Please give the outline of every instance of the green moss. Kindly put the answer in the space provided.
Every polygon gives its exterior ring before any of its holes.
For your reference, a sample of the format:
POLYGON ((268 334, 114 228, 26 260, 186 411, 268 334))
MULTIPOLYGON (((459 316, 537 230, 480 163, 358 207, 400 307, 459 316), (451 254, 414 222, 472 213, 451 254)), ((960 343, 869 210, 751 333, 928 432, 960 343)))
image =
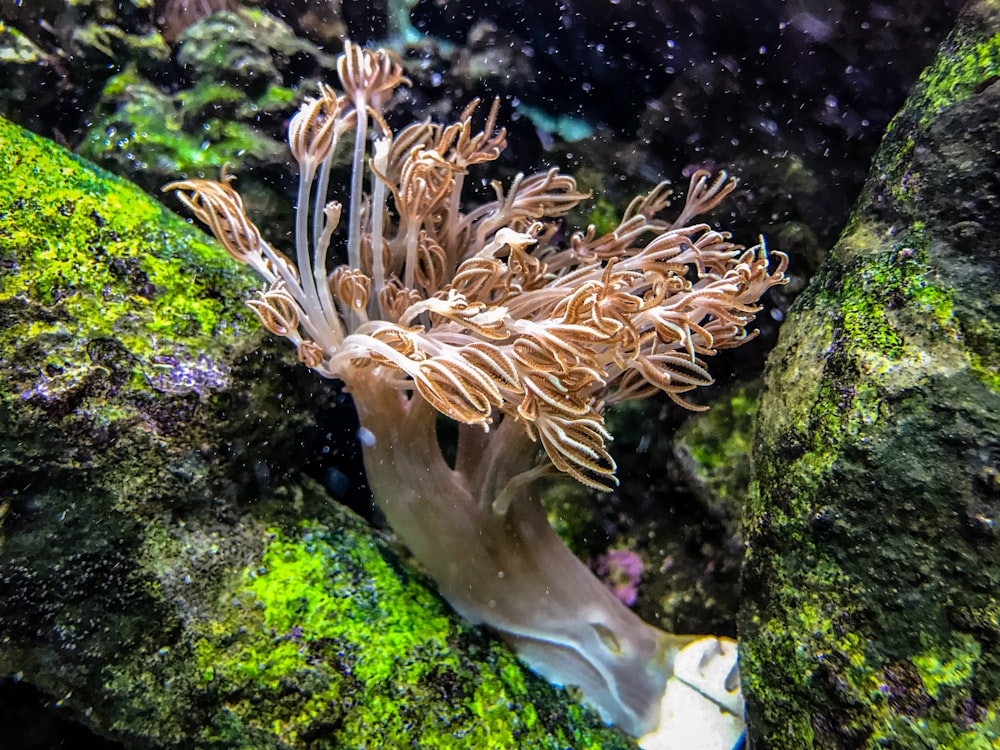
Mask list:
POLYGON ((938 282, 929 263, 923 225, 917 221, 910 230, 900 233, 889 249, 878 252, 858 253, 854 235, 870 235, 864 224, 856 225, 853 233, 841 239, 850 254, 844 267, 828 267, 824 273, 837 278, 837 284, 814 284, 818 296, 813 300, 811 291, 804 296, 803 302, 820 310, 833 310, 833 345, 825 369, 827 376, 820 399, 812 406, 810 425, 814 446, 819 454, 834 453, 844 438, 857 436, 862 428, 880 419, 882 396, 865 384, 893 369, 918 367, 926 334, 919 333, 931 327, 934 337, 943 332, 954 343, 961 345, 962 337, 954 315, 952 290, 938 282), (855 375, 859 370, 867 374, 859 380, 855 375))
POLYGON ((293 105, 297 95, 296 91, 290 88, 272 85, 267 88, 265 92, 257 101, 255 105, 258 109, 265 111, 291 109, 293 105))
POLYGON ((968 353, 971 367, 976 376, 993 391, 1000 393, 1000 328, 985 321, 981 321, 970 330, 966 328, 966 334, 969 347, 968 353))
MULTIPOLYGON (((815 392, 795 391, 803 386, 786 380, 782 404, 791 403, 806 419, 767 407, 765 435, 746 525, 753 532, 747 567, 753 580, 768 580, 769 616, 761 617, 749 606, 740 629, 750 636, 741 647, 744 688, 766 728, 780 728, 770 747, 834 746, 848 735, 864 746, 913 747, 932 742, 955 747, 974 746, 990 735, 990 708, 959 732, 953 717, 970 700, 977 663, 982 670, 979 641, 964 633, 938 635, 924 643, 912 644, 897 626, 895 643, 872 622, 895 615, 871 610, 905 585, 900 579, 884 582, 860 561, 870 554, 887 570, 916 554, 908 545, 921 543, 903 533, 873 532, 861 548, 849 540, 865 526, 870 504, 853 509, 844 498, 867 495, 869 485, 881 486, 865 474, 864 456, 872 434, 910 408, 899 401, 898 390, 918 388, 950 364, 965 345, 954 309, 954 292, 939 281, 931 267, 924 224, 918 222, 879 248, 863 238, 878 235, 862 220, 841 241, 847 252, 836 254, 793 311, 799 325, 814 331, 817 360, 806 365, 777 350, 775 355, 802 384, 815 381, 802 367, 820 368, 815 392), (764 527, 764 540, 775 549, 759 558, 754 551, 764 527), (837 714, 836 728, 810 716, 837 714), (911 653, 910 659, 893 662, 886 653, 911 653), (795 425, 797 429, 775 434, 775 424, 795 425), (873 575, 888 588, 883 592, 867 580, 873 575), (783 675, 779 686, 770 675, 783 675)), ((927 528, 948 520, 907 508, 927 528)), ((892 469, 897 475, 920 474, 909 464, 892 469)), ((911 618, 932 618, 933 606, 928 601, 926 613, 910 612, 911 618)), ((929 576, 934 564, 929 559, 921 576, 929 576)), ((895 508, 877 510, 892 520, 895 508)), ((883 442, 880 447, 892 455, 899 455, 883 442)))
POLYGON ((280 86, 286 75, 290 81, 301 75, 303 64, 313 65, 313 70, 333 70, 336 66, 334 59, 326 55, 309 42, 297 37, 287 25, 275 17, 256 9, 242 8, 237 12, 218 13, 186 29, 181 38, 178 60, 193 81, 225 82, 245 91, 255 98, 269 86, 280 86), (294 60, 297 72, 289 74, 289 60, 294 60))
POLYGON ((910 187, 919 180, 919 176, 911 171, 913 161, 915 153, 915 140, 908 134, 897 147, 888 153, 888 157, 881 166, 885 171, 885 183, 889 186, 890 194, 896 205, 912 210, 916 208, 914 204, 915 191, 910 187))
POLYGON ((707 414, 711 414, 715 419, 703 421, 690 420, 691 428, 685 430, 682 434, 696 462, 707 471, 717 470, 731 465, 737 457, 746 456, 750 448, 751 428, 757 405, 756 393, 745 386, 738 388, 723 401, 713 403, 712 408, 707 414), (718 429, 724 424, 727 429, 718 429))
POLYGON ((857 263, 859 270, 845 274, 846 280, 838 293, 842 331, 854 345, 885 358, 883 367, 909 355, 904 332, 914 324, 921 326, 932 322, 962 350, 976 376, 993 390, 1000 390, 1000 359, 997 355, 1000 334, 994 326, 981 316, 962 321, 958 319, 955 308, 955 292, 936 277, 929 260, 924 225, 918 221, 893 244, 890 251, 875 258, 863 257, 857 263), (926 317, 924 321, 902 321, 898 311, 926 317))
POLYGON ((966 29, 964 33, 956 34, 948 40, 942 54, 938 55, 933 63, 921 74, 914 94, 908 106, 915 107, 921 112, 920 127, 924 126, 945 108, 969 97, 985 82, 1000 76, 1000 32, 984 38, 975 29, 966 29))
POLYGON ((236 607, 231 620, 207 623, 197 646, 198 670, 208 690, 233 697, 213 722, 212 737, 270 737, 291 745, 323 729, 323 747, 412 747, 441 748, 498 747, 540 748, 629 746, 615 733, 599 726, 589 714, 580 714, 568 722, 544 725, 534 702, 538 684, 508 652, 484 641, 479 643, 481 661, 470 662, 461 655, 473 637, 421 583, 393 564, 382 547, 359 536, 354 528, 330 528, 314 522, 303 522, 293 534, 271 529, 261 560, 244 569, 231 595, 236 607))
POLYGON ((42 59, 44 53, 21 32, 17 29, 7 25, 0 21, 0 64, 13 64, 17 65, 36 64, 42 59))
POLYGON ((847 340, 859 347, 876 352, 890 359, 898 358, 902 354, 903 338, 891 319, 891 305, 903 304, 912 293, 914 284, 921 283, 914 280, 913 267, 905 261, 900 261, 897 256, 890 255, 879 259, 878 263, 865 262, 856 274, 847 274, 839 295, 841 315, 840 324, 847 340))
POLYGON ((176 100, 185 119, 189 122, 201 116, 204 112, 212 110, 233 109, 238 105, 247 104, 249 100, 245 93, 233 87, 209 81, 199 81, 194 87, 180 92, 176 95, 176 100))
POLYGON ((578 482, 555 479, 549 483, 541 494, 540 499, 550 523, 563 542, 578 556, 585 557, 590 553, 586 542, 594 527, 595 509, 592 494, 578 482))
POLYGON ((8 270, 0 276, 0 303, 31 300, 49 310, 45 315, 26 315, 11 323, 0 346, 22 345, 27 341, 49 339, 48 364, 67 369, 87 359, 78 348, 103 337, 119 341, 133 358, 137 371, 152 374, 156 355, 178 355, 179 347, 193 355, 219 351, 218 331, 246 319, 239 301, 252 282, 216 244, 130 185, 83 163, 53 144, 0 119, 0 155, 7 167, 0 180, 0 253, 8 270))
POLYGON ((912 661, 919 673, 925 690, 931 698, 937 698, 943 687, 965 687, 970 684, 974 673, 974 666, 981 656, 981 650, 978 642, 966 635, 959 634, 953 646, 943 653, 937 649, 914 657, 912 661))
POLYGON ((618 226, 622 213, 620 209, 602 197, 598 197, 593 208, 587 215, 584 224, 586 226, 594 225, 597 237, 610 233, 618 226))
POLYGON ((171 98, 142 78, 133 67, 107 81, 95 118, 78 149, 81 155, 101 165, 113 165, 120 172, 153 170, 157 173, 178 176, 203 174, 215 177, 224 165, 240 163, 246 153, 261 158, 276 158, 285 151, 282 145, 258 133, 247 124, 215 117, 205 118, 201 114, 208 111, 231 111, 250 106, 246 95, 228 86, 204 83, 171 98))
POLYGON ((714 400, 710 409, 689 418, 674 437, 674 454, 681 462, 690 482, 703 499, 728 519, 733 519, 737 528, 750 479, 750 453, 753 431, 753 424, 758 402, 760 381, 728 390, 714 400))
POLYGON ((980 3, 945 41, 931 65, 921 75, 905 105, 888 126, 886 140, 876 157, 872 175, 877 175, 877 179, 869 181, 862 203, 871 203, 872 193, 885 190, 894 208, 903 210, 910 216, 919 215, 919 210, 914 197, 924 190, 922 174, 913 168, 915 157, 915 145, 921 133, 947 109, 963 102, 1000 74, 1000 34, 992 33, 991 21, 977 21, 977 14, 998 12, 988 7, 993 3, 980 3))
POLYGON ((859 747, 994 747, 1000 726, 992 710, 975 710, 965 731, 955 729, 954 716, 960 710, 969 710, 968 698, 980 652, 979 643, 965 634, 955 634, 948 647, 927 644, 927 650, 903 662, 887 662, 876 644, 852 628, 867 594, 820 551, 815 549, 814 568, 793 582, 780 571, 775 570, 782 598, 794 603, 795 609, 779 620, 769 620, 741 652, 743 689, 761 700, 760 718, 782 731, 770 737, 769 748, 827 747, 836 743, 814 721, 819 714, 837 715, 839 731, 856 738, 859 747), (821 710, 788 712, 795 701, 807 706, 818 685, 836 679, 836 689, 821 710), (766 675, 772 671, 792 680, 783 684, 779 695, 766 675))
POLYGON ((965 634, 954 633, 948 647, 928 646, 926 652, 915 654, 909 661, 892 663, 876 671, 868 670, 869 700, 875 717, 874 731, 869 741, 870 746, 970 748, 994 748, 1000 740, 1000 719, 993 710, 974 707, 969 698, 975 671, 981 655, 979 642, 965 634), (955 716, 967 715, 967 721, 955 722, 955 716))
POLYGON ((834 347, 826 368, 828 376, 819 399, 812 409, 813 448, 820 455, 834 455, 844 440, 853 439, 882 416, 883 395, 870 385, 870 381, 902 366, 910 359, 920 360, 920 340, 914 340, 914 332, 927 324, 928 316, 953 335, 958 335, 951 316, 951 296, 948 290, 936 287, 929 281, 927 267, 914 257, 904 259, 898 246, 891 251, 858 263, 857 267, 841 272, 842 284, 822 306, 829 305, 836 310, 834 347), (865 377, 857 378, 858 371, 865 372, 865 377))
POLYGON ((776 597, 786 608, 780 617, 764 621, 756 617, 752 623, 756 632, 752 641, 741 643, 741 676, 744 692, 760 702, 759 716, 767 726, 781 727, 782 736, 775 737, 770 747, 789 749, 824 745, 816 742, 815 731, 807 711, 788 711, 789 707, 798 704, 809 705, 814 682, 824 678, 816 669, 826 663, 842 679, 851 681, 843 686, 845 694, 868 693, 872 675, 866 666, 864 639, 844 626, 852 614, 849 602, 864 595, 835 564, 805 538, 793 521, 775 527, 775 534, 795 534, 794 545, 806 562, 801 578, 789 576, 780 566, 770 569, 776 597), (772 674, 781 674, 783 678, 780 691, 773 690, 772 674))

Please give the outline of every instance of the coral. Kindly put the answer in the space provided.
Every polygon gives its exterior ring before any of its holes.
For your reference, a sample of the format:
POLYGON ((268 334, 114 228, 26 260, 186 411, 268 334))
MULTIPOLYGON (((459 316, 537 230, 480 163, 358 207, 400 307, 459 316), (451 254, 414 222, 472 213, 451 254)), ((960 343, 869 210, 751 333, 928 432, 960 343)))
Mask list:
MULTIPOLYGON (((252 306, 266 329, 291 341, 301 362, 324 377, 341 380, 351 391, 365 434, 365 463, 375 500, 389 522, 460 613, 501 632, 534 669, 558 684, 573 684, 608 719, 635 736, 667 733, 661 703, 674 676, 672 662, 697 638, 669 635, 638 620, 559 542, 534 496, 535 481, 554 468, 595 489, 608 490, 617 483, 604 408, 661 392, 682 406, 697 410, 683 395, 712 382, 702 358, 746 342, 759 297, 770 287, 783 283, 787 258, 779 252, 774 269, 763 245, 746 250, 692 218, 715 207, 736 185, 726 174, 694 171, 685 203, 674 221, 659 219, 672 193, 664 183, 632 201, 613 230, 599 236, 593 226, 554 244, 559 219, 586 197, 557 170, 516 178, 508 189, 494 182, 495 200, 473 208, 463 204, 463 186, 470 168, 496 160, 507 143, 495 101, 480 133, 472 128, 478 100, 466 107, 458 122, 445 126, 422 121, 394 132, 382 115, 394 90, 407 80, 396 55, 347 43, 337 66, 344 94, 322 85, 319 97, 307 99, 289 124, 288 142, 300 169, 293 260, 264 240, 225 171, 221 181, 183 180, 167 186, 207 226, 235 260, 249 264, 267 284, 252 306), (344 136, 353 135, 351 181, 344 203, 330 198, 331 169, 344 136), (457 447, 450 465, 437 439, 438 413, 459 423, 457 447), (331 241, 341 230, 341 217, 347 218, 343 263, 330 270, 331 241)), ((727 666, 708 692, 738 695, 727 666)), ((738 700, 728 695, 718 705, 731 714, 738 700)), ((721 645, 707 660, 735 655, 721 645)))
POLYGON ((469 736, 490 746, 628 748, 635 744, 528 672, 499 641, 466 626, 373 530, 300 473, 299 453, 319 453, 302 425, 320 420, 337 430, 336 391, 322 409, 326 390, 293 379, 299 368, 262 354, 242 302, 250 281, 197 231, 138 190, 45 140, 0 121, 0 151, 8 167, 0 177, 0 481, 0 675, 15 675, 59 704, 58 713, 133 748, 285 747, 391 747, 408 730, 401 717, 420 722, 422 741, 429 747, 466 748, 469 736), (173 327, 162 324, 184 310, 173 327))

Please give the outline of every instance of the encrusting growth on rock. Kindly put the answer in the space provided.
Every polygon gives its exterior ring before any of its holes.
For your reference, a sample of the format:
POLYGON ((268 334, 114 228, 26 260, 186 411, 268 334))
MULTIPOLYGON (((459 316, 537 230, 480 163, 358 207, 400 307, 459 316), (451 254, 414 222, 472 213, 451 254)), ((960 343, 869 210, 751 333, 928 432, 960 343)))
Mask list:
POLYGON ((632 202, 613 231, 599 236, 592 227, 556 245, 557 220, 587 196, 557 170, 517 178, 506 189, 494 182, 496 199, 471 208, 461 202, 468 167, 496 159, 506 145, 506 131, 497 127, 499 103, 494 102, 479 133, 474 127, 475 101, 451 124, 414 123, 394 133, 382 112, 395 87, 408 82, 395 55, 346 43, 338 66, 343 95, 326 86, 305 102, 289 124, 289 143, 300 168, 293 260, 263 240, 226 173, 220 182, 190 179, 168 185, 238 261, 249 264, 268 284, 251 305, 267 329, 292 341, 302 362, 324 377, 341 379, 352 393, 363 425, 372 435, 364 455, 373 494, 390 523, 462 615, 497 629, 536 670, 557 683, 577 685, 606 718, 638 737, 656 728, 674 657, 696 638, 668 635, 640 621, 574 558, 551 530, 533 494, 535 479, 553 467, 592 487, 606 491, 617 483, 603 413, 609 405, 662 392, 691 409, 683 394, 712 382, 702 358, 745 342, 762 293, 784 280, 786 256, 774 252, 775 268, 763 246, 745 250, 694 217, 716 206, 737 184, 725 174, 694 173, 684 207, 674 222, 657 218, 669 204, 670 190, 662 184, 632 202), (334 153, 346 134, 353 134, 352 176, 347 205, 328 199, 334 153), (461 424, 454 466, 444 460, 433 428, 439 412, 461 424), (342 264, 330 269, 330 245, 335 236, 347 235, 342 264))

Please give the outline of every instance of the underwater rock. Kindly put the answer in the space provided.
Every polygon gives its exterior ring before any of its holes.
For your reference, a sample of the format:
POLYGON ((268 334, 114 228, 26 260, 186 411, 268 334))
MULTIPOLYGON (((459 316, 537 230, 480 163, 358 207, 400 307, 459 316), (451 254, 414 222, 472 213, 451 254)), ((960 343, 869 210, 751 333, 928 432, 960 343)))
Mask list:
POLYGON ((674 457, 678 463, 684 481, 704 505, 710 514, 723 522, 736 541, 741 541, 740 522, 750 477, 750 448, 753 432, 753 422, 757 407, 761 383, 757 380, 723 390, 708 410, 694 415, 687 420, 674 437, 674 457))
POLYGON ((216 178, 226 165, 243 176, 240 188, 261 222, 281 232, 291 230, 288 202, 279 195, 289 180, 289 157, 284 142, 285 121, 303 95, 314 89, 314 82, 301 86, 303 75, 315 79, 333 66, 333 59, 305 40, 298 38, 281 20, 251 8, 235 13, 216 13, 187 28, 177 40, 175 84, 163 86, 164 76, 147 76, 125 55, 120 62, 123 70, 107 80, 76 151, 97 164, 129 179, 151 192, 179 176, 216 178))
MULTIPOLYGON (((524 669, 504 646, 462 623, 379 535, 302 472, 323 476, 317 456, 336 449, 336 433, 357 428, 335 385, 297 374, 305 370, 264 350, 241 300, 253 283, 219 247, 136 189, 46 141, 0 119, 0 156, 8 167, 0 177, 0 601, 0 673, 47 694, 60 712, 131 748, 278 747, 398 747, 418 742, 437 747, 635 747, 631 742, 524 669)), ((361 460, 350 455, 339 471, 356 473, 361 460)))
POLYGON ((933 747, 996 747, 1000 733, 1000 416, 1000 257, 997 253, 1000 210, 1000 2, 983 0, 971 3, 889 128, 851 220, 828 260, 790 311, 768 365, 753 451, 755 475, 744 528, 749 547, 743 574, 744 595, 740 618, 741 668, 753 748, 933 747))
POLYGON ((254 99, 262 96, 269 87, 288 86, 297 82, 303 72, 334 69, 335 60, 308 41, 296 37, 291 28, 278 18, 259 11, 246 9, 239 12, 217 13, 193 25, 178 37, 178 61, 187 76, 196 84, 208 81, 217 86, 224 85, 235 87, 254 99))
POLYGON ((71 148, 93 162, 136 183, 152 194, 179 175, 217 177, 225 164, 242 175, 241 190, 257 216, 280 232, 290 231, 290 219, 281 193, 292 182, 284 136, 288 116, 333 65, 333 58, 311 42, 298 37, 284 21, 254 8, 213 14, 213 10, 238 5, 227 0, 153 2, 145 0, 56 0, 46 5, 28 3, 11 11, 0 1, 0 15, 12 25, 0 29, 0 115, 71 148))

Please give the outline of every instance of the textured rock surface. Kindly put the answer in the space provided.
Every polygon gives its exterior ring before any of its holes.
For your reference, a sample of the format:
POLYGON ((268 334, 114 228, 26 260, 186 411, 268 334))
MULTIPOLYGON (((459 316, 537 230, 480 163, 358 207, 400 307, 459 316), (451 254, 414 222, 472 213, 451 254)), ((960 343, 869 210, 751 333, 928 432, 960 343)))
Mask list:
MULTIPOLYGON (((461 623, 380 537, 302 472, 314 455, 338 452, 335 434, 354 425, 335 388, 262 351, 240 297, 251 283, 219 248, 133 187, 0 119, 0 287, 0 676, 13 676, 48 695, 59 711, 132 748, 400 747, 418 741, 425 747, 622 748, 634 746, 523 669, 504 647, 461 623)), ((347 455, 343 473, 359 463, 347 455)), ((319 468, 328 478, 336 463, 319 468)))
POLYGON ((1000 511, 1000 300, 996 287, 1000 267, 1000 2, 984 0, 972 3, 890 128, 851 221, 827 262, 791 310, 769 362, 753 452, 756 474, 744 529, 749 543, 740 625, 743 676, 754 748, 995 747, 1000 743, 1000 549, 996 524, 1000 511))

